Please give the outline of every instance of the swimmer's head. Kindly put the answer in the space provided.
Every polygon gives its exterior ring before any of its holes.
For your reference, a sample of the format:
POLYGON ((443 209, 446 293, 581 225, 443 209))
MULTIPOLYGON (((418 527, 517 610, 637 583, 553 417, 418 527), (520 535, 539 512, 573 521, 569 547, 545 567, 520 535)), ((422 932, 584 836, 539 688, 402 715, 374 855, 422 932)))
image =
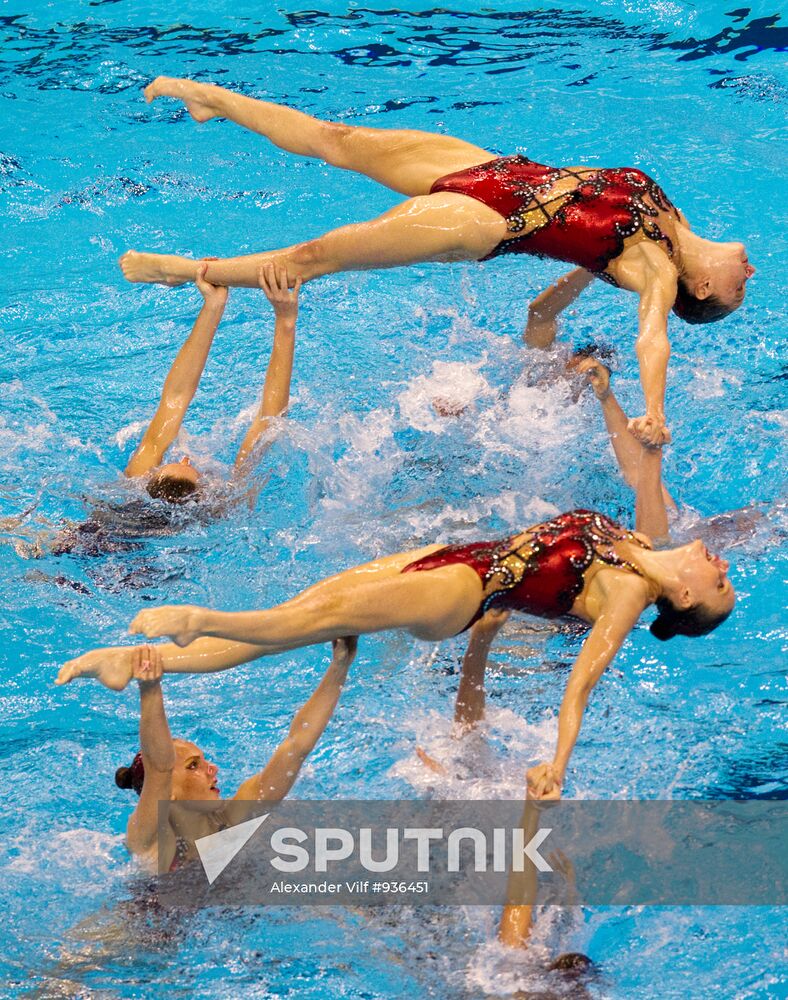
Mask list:
MULTIPOLYGON (((220 792, 217 782, 218 769, 216 765, 208 761, 201 750, 192 742, 174 738, 175 764, 172 773, 171 800, 192 801, 212 800, 220 798, 220 792)), ((130 767, 118 768, 115 775, 115 781, 118 786, 125 789, 133 789, 137 795, 141 795, 145 774, 141 751, 138 751, 130 767)))
POLYGON ((650 627, 651 634, 663 641, 678 635, 695 637, 708 634, 728 617, 735 603, 735 591, 728 578, 729 563, 710 552, 700 539, 689 544, 673 550, 677 557, 675 573, 664 585, 663 592, 656 602, 659 614, 650 627))
POLYGON ((558 971, 576 976, 582 975, 593 969, 594 963, 589 957, 581 953, 563 953, 549 963, 548 968, 551 971, 558 971))
POLYGON ((467 411, 467 405, 457 401, 438 396, 432 399, 432 405, 433 409, 438 416, 456 418, 461 416, 467 411))
POLYGON ((183 503, 190 499, 195 499, 200 481, 200 473, 192 465, 189 457, 185 456, 179 463, 168 463, 157 468, 151 474, 146 485, 147 492, 153 499, 161 499, 174 504, 183 503))
POLYGON ((710 323, 722 319, 737 309, 744 300, 747 282, 755 272, 755 268, 750 264, 743 243, 714 243, 703 241, 708 246, 702 262, 685 271, 680 277, 673 310, 679 317, 692 324, 710 323))

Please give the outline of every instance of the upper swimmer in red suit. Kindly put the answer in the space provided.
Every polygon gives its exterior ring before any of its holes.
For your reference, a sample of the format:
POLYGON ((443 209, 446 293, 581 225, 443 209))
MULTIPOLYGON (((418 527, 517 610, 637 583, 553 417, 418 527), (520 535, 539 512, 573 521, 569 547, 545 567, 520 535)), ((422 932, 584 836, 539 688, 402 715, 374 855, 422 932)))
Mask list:
MULTIPOLYGON (((524 253, 568 261, 578 268, 533 302, 525 339, 532 346, 549 347, 556 333, 556 317, 595 276, 637 294, 640 300, 637 350, 647 413, 631 421, 630 428, 644 444, 662 444, 669 440, 663 409, 668 358, 667 317, 671 309, 690 323, 717 321, 743 302, 746 282, 754 272, 742 243, 709 241, 692 232, 686 219, 654 181, 636 168, 550 167, 519 156, 497 157, 483 149, 453 137, 408 130, 382 130, 321 121, 298 111, 192 81, 159 76, 144 92, 149 102, 162 95, 181 99, 197 122, 221 116, 263 135, 278 147, 366 175, 409 198, 377 219, 346 226, 288 248, 210 262, 206 280, 219 285, 256 287, 260 265, 271 262, 307 280, 329 273, 400 266, 422 261, 486 260, 503 254, 524 253)), ((182 257, 129 251, 120 260, 129 281, 179 284, 194 280, 199 261, 182 257)))

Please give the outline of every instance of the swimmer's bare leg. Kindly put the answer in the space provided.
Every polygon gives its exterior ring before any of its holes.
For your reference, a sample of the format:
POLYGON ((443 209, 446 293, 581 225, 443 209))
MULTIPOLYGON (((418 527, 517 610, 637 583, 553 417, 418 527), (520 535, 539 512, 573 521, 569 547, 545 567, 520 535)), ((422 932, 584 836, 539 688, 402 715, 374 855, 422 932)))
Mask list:
MULTIPOLYGON (((410 199, 373 220, 341 227, 315 239, 283 249, 237 257, 209 261, 205 279, 215 285, 258 287, 260 267, 269 264, 287 271, 290 287, 298 275, 305 282, 326 274, 348 271, 394 267, 427 261, 479 259, 489 253, 506 234, 506 222, 497 212, 466 196, 449 192, 410 199)), ((128 281, 176 285, 194 280, 200 261, 178 256, 128 251, 119 262, 128 281)))
POLYGON ((224 117, 267 138, 277 147, 296 154, 319 159, 337 167, 361 173, 398 192, 410 196, 427 194, 435 180, 449 173, 488 161, 494 156, 482 148, 453 137, 415 130, 376 129, 322 121, 292 108, 244 96, 217 86, 184 79, 157 77, 144 91, 148 103, 158 97, 167 96, 182 100, 193 118, 200 123, 215 117, 224 117))

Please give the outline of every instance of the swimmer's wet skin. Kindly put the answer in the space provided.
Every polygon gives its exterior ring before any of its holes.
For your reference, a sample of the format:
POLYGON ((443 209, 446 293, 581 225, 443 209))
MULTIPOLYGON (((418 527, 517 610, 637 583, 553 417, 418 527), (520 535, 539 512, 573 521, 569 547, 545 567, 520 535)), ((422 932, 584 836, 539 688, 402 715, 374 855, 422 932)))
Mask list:
MULTIPOLYGON (((160 76, 144 90, 147 102, 166 96, 183 101, 196 122, 223 117, 264 136, 281 149, 364 174, 410 199, 379 218, 334 230, 318 238, 286 248, 210 262, 206 279, 218 285, 253 286, 260 264, 273 263, 308 280, 339 271, 393 267, 425 261, 482 260, 511 252, 544 256, 580 265, 582 275, 569 277, 569 285, 539 297, 538 306, 529 317, 528 341, 547 347, 555 335, 555 318, 594 276, 636 294, 640 299, 637 350, 647 414, 630 422, 630 429, 643 444, 658 445, 671 440, 665 422, 664 403, 668 358, 667 317, 672 308, 688 322, 713 322, 740 307, 747 282, 754 272, 742 244, 710 241, 692 232, 684 216, 651 178, 636 168, 549 167, 521 156, 501 157, 453 137, 405 130, 382 130, 324 122, 290 108, 245 97, 217 86, 160 76)), ((120 260, 128 281, 179 284, 195 279, 197 262, 183 257, 129 251, 120 260)))
MULTIPOLYGON (((633 534, 600 514, 578 510, 496 543, 483 542, 458 550, 435 545, 382 558, 331 577, 272 609, 256 612, 225 613, 189 606, 170 606, 139 612, 129 630, 151 637, 170 636, 175 644, 160 647, 164 672, 214 672, 275 653, 331 640, 339 635, 402 629, 432 642, 457 634, 490 608, 524 610, 549 617, 569 613, 593 626, 570 675, 559 716, 559 739, 554 760, 528 772, 534 797, 559 798, 568 762, 577 738, 588 696, 646 607, 656 602, 660 613, 651 630, 662 640, 677 634, 703 635, 725 620, 736 600, 723 559, 710 555, 701 542, 657 552, 643 533, 633 534), (562 604, 550 596, 569 580, 573 597, 562 604), (531 586, 544 578, 544 593, 531 586), (452 560, 440 562, 450 551, 452 560)), ((133 648, 98 649, 64 665, 57 683, 91 676, 118 690, 130 680, 133 648)), ((660 449, 644 449, 638 486, 638 528, 665 521, 660 449)))

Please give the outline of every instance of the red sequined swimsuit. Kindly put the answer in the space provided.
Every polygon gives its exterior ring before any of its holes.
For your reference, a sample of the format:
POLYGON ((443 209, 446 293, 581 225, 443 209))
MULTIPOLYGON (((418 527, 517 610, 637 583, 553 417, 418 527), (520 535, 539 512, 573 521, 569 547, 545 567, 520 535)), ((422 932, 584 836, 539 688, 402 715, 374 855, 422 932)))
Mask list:
POLYGON ((468 565, 477 573, 485 590, 491 581, 496 580, 496 587, 483 599, 478 610, 462 631, 467 629, 491 608, 511 609, 546 618, 555 618, 568 614, 583 588, 585 573, 595 560, 642 575, 640 569, 615 553, 614 542, 623 540, 648 548, 637 536, 602 514, 586 510, 576 510, 561 515, 530 530, 525 540, 517 547, 513 543, 522 533, 503 540, 446 546, 405 566, 401 572, 425 571, 457 563, 468 565))
POLYGON ((614 285, 616 280, 604 271, 609 263, 624 251, 624 240, 637 234, 661 244, 672 259, 673 243, 656 222, 660 211, 678 213, 661 188, 643 172, 635 168, 559 168, 543 165, 519 155, 500 158, 441 177, 432 184, 430 193, 449 192, 462 194, 482 202, 505 218, 509 234, 483 260, 510 253, 524 253, 566 261, 585 268, 614 285), (566 177, 576 178, 577 185, 568 191, 550 194, 556 182, 566 177))

